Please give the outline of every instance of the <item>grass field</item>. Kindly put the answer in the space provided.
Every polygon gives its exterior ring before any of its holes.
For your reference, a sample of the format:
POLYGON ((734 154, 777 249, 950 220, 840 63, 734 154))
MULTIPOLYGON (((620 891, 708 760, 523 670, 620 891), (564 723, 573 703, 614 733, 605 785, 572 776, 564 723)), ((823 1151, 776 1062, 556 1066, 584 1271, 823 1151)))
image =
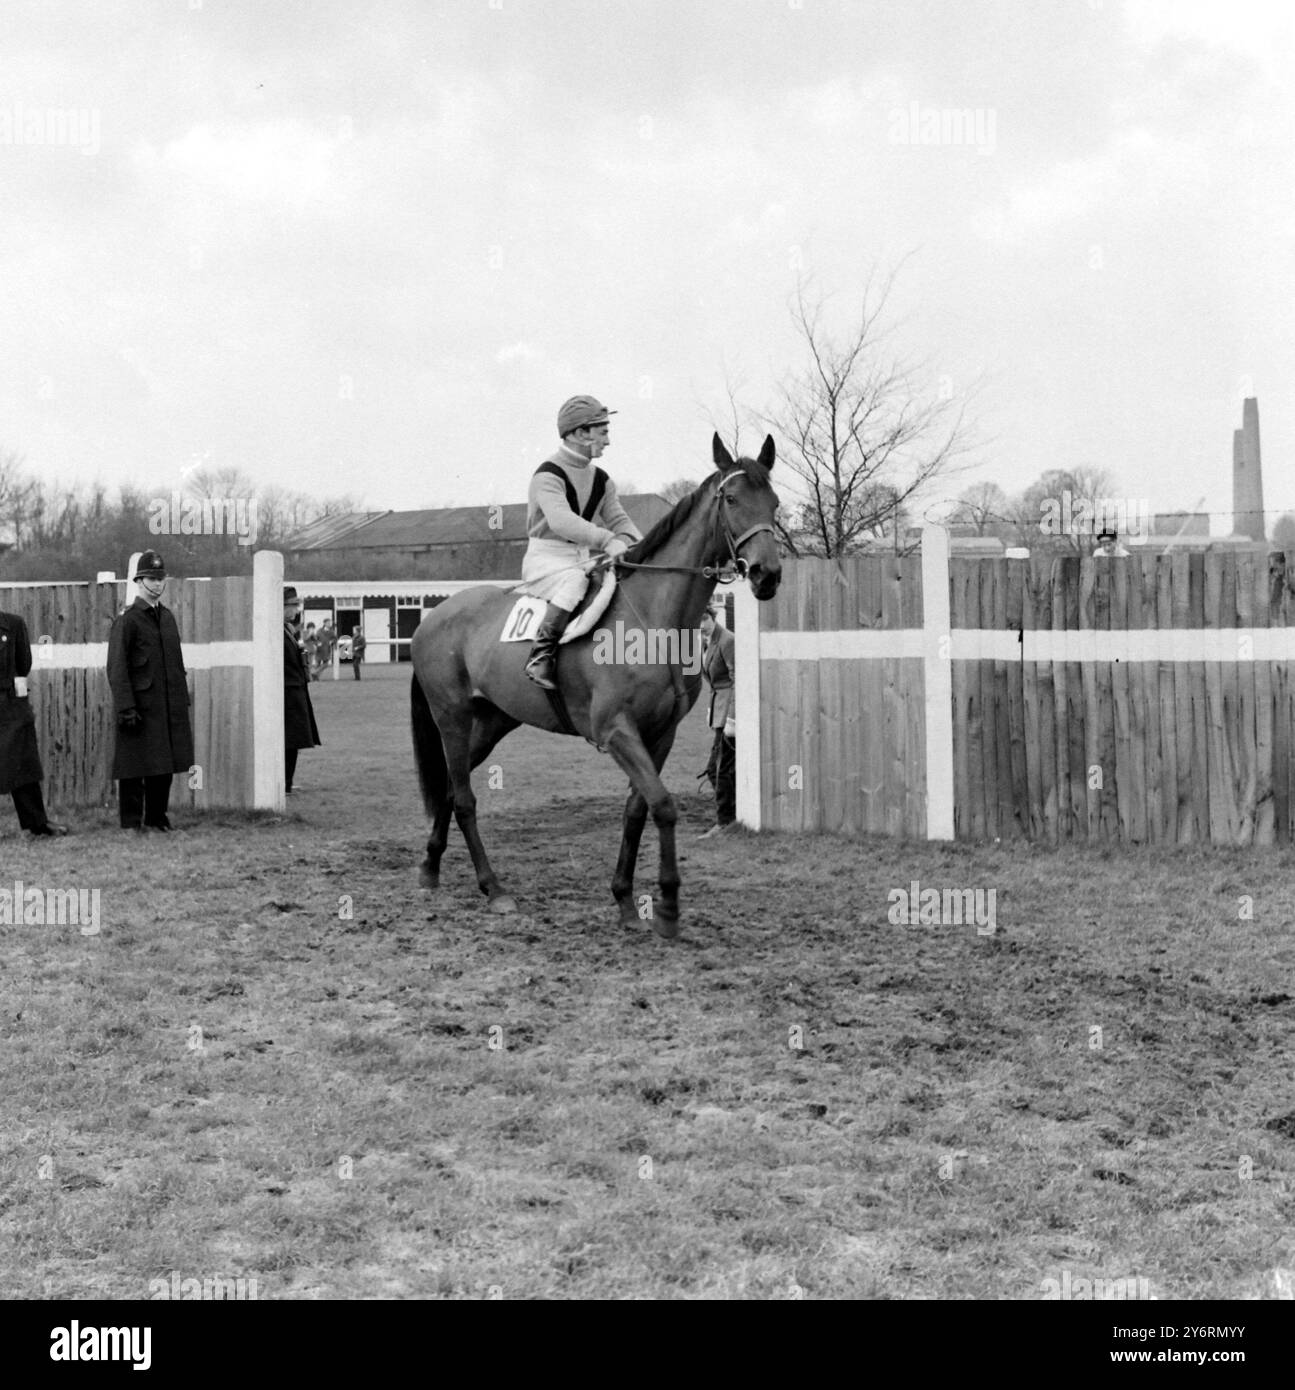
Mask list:
MULTIPOLYGON (((313 686, 325 747, 303 755, 288 816, 188 818, 174 837, 123 835, 112 812, 73 814, 73 838, 30 843, 9 816, 0 839, 0 883, 101 889, 101 933, 51 926, 0 926, 0 1043, 6 1063, 0 1130, 0 1297, 148 1298, 153 1279, 255 1278, 257 1297, 839 1297, 1040 1299, 1055 1280, 1125 1279, 1162 1298, 1289 1296, 1295 1249, 1295 1091, 1291 1061, 1295 857, 1289 850, 1122 853, 741 834, 699 844, 714 807, 693 792, 709 738, 694 710, 665 773, 681 800, 683 939, 618 928, 609 891, 624 783, 612 762, 579 741, 520 731, 501 744, 477 784, 485 840, 522 916, 488 915, 456 829, 436 899, 416 887, 425 834, 410 754, 407 676, 371 666, 365 680, 313 686), (997 927, 891 924, 890 892, 925 886, 995 890, 997 927)), ((656 842, 649 826, 643 864, 651 887, 656 842)))

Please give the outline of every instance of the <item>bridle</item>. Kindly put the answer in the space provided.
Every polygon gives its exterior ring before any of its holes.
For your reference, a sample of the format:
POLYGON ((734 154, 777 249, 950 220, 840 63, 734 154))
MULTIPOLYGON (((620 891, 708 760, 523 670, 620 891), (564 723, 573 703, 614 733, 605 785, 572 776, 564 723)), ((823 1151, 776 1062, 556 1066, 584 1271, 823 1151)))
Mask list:
POLYGON ((733 468, 720 480, 715 493, 717 520, 716 530, 721 530, 729 557, 718 565, 697 566, 663 565, 641 562, 629 562, 620 557, 607 561, 619 568, 669 571, 697 574, 722 584, 729 584, 747 576, 749 565, 739 554, 740 548, 755 535, 765 532, 775 536, 774 527, 768 523, 757 523, 735 537, 727 516, 725 488, 743 473, 740 468, 733 468))

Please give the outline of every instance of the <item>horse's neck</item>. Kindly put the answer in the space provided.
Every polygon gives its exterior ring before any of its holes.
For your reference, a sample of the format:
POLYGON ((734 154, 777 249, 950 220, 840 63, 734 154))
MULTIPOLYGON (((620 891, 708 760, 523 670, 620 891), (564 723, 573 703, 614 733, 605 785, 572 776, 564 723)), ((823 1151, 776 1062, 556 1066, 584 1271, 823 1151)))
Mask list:
POLYGON ((697 627, 715 585, 714 579, 703 578, 700 571, 703 566, 714 562, 716 557, 710 553, 714 522, 714 498, 701 499, 684 524, 644 563, 650 566, 675 566, 671 569, 651 568, 631 571, 621 583, 627 596, 649 626, 681 629, 697 627))

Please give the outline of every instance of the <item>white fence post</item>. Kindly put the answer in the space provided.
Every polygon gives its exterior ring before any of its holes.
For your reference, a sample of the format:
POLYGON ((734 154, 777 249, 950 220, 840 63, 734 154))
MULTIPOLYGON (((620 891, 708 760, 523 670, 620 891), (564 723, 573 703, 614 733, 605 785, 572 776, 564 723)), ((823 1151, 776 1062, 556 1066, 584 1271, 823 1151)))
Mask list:
POLYGON ((284 557, 280 552, 259 551, 254 555, 253 614, 253 735, 254 783, 253 806, 258 809, 281 811, 286 807, 286 779, 284 725, 283 614, 284 557))
POLYGON ((761 742, 760 649, 760 604, 743 581, 734 586, 735 663, 736 779, 736 798, 735 813, 738 821, 754 831, 762 828, 761 798, 762 791, 761 742))
POLYGON ((926 818, 928 839, 954 839, 954 809, 951 615, 949 593, 949 537, 944 527, 929 523, 922 528, 922 576, 924 647, 926 768, 926 818))

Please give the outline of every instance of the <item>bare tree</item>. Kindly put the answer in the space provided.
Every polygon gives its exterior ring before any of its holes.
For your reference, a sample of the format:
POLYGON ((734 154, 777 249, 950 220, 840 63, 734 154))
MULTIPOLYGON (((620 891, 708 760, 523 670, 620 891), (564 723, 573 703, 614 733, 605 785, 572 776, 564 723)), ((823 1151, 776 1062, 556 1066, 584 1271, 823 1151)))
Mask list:
POLYGON ((1005 491, 995 482, 983 482, 968 489, 961 494, 948 518, 951 523, 974 526, 977 536, 984 536, 998 526, 1011 524, 1010 503, 1005 491))
POLYGON ((24 542, 32 508, 36 504, 40 490, 39 484, 27 474, 22 456, 10 451, 0 451, 0 546, 20 547, 24 542))
POLYGON ((1272 548, 1285 551, 1295 551, 1295 513, 1288 512, 1281 515, 1273 526, 1272 533, 1272 548))
POLYGON ((204 466, 187 475, 184 490, 188 496, 201 499, 250 498, 256 494, 257 486, 251 478, 234 464, 218 467, 204 466))
POLYGON ((964 423, 965 404, 939 394, 924 399, 918 383, 930 373, 926 364, 904 360, 888 345, 892 330, 883 323, 894 275, 878 285, 875 274, 865 284, 858 320, 845 337, 835 338, 824 325, 825 301, 810 298, 803 282, 798 286, 792 311, 793 323, 807 351, 807 366, 782 386, 780 404, 762 420, 784 443, 778 456, 795 479, 794 525, 787 526, 798 551, 831 557, 844 554, 902 524, 924 487, 939 475, 954 472, 971 446, 964 423))

